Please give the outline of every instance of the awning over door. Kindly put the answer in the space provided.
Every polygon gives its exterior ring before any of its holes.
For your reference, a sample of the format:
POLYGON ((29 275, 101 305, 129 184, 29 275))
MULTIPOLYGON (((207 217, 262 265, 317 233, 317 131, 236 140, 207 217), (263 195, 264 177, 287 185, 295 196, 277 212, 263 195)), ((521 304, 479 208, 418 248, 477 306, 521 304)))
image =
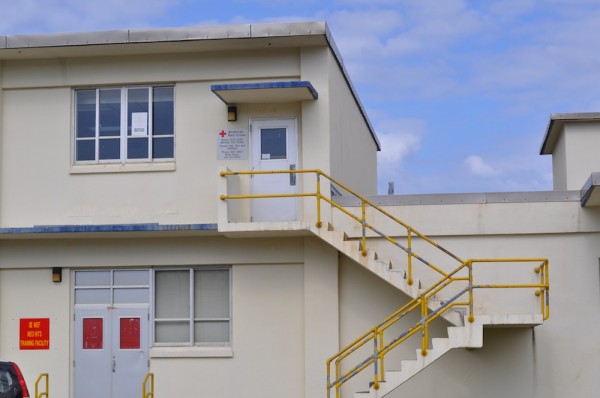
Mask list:
POLYGON ((216 84, 211 86, 211 91, 217 95, 223 102, 229 105, 231 104, 280 102, 295 102, 311 100, 315 100, 319 97, 317 92, 309 81, 284 81, 280 82, 266 82, 250 83, 228 84, 216 84))

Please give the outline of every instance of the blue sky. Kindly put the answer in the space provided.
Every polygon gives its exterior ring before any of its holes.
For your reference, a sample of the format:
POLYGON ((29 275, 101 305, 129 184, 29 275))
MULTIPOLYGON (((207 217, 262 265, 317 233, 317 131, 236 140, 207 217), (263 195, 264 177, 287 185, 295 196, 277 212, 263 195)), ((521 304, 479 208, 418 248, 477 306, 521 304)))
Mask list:
POLYGON ((0 0, 0 35, 76 31, 170 27, 192 25, 324 20, 328 22, 348 71, 383 145, 378 160, 380 193, 387 193, 387 181, 394 181, 397 194, 552 190, 551 157, 539 155, 539 148, 551 113, 600 111, 600 0, 219 0, 0 0))

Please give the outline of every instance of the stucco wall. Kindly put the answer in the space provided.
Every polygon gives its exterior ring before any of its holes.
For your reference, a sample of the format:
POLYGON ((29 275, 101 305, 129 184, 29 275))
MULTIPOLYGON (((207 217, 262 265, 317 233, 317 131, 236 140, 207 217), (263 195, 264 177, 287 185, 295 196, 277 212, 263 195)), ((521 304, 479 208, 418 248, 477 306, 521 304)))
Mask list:
POLYGON ((0 357, 18 361, 31 388, 39 373, 50 372, 53 395, 68 397, 72 382, 73 336, 71 271, 78 269, 187 266, 232 264, 232 356, 218 357, 205 356, 207 351, 188 350, 183 356, 158 350, 150 353, 150 370, 156 374, 156 396, 192 396, 198 392, 218 397, 239 395, 267 397, 287 396, 310 397, 323 393, 323 369, 326 358, 337 350, 339 344, 338 287, 338 253, 314 237, 271 239, 232 239, 209 237, 92 239, 78 240, 22 240, 0 241, 0 357), (20 351, 18 346, 19 318, 51 318, 51 351, 20 351), (54 265, 63 267, 63 280, 60 284, 51 282, 51 269, 54 265))
POLYGON ((565 149, 566 169, 566 189, 577 190, 581 189, 590 176, 591 172, 600 170, 600 160, 595 149, 600 146, 600 124, 592 122, 565 123, 563 135, 566 145, 565 149))
POLYGON ((361 113, 358 105, 334 57, 330 55, 329 59, 330 89, 330 98, 331 114, 329 124, 331 132, 331 144, 332 176, 361 195, 373 195, 377 193, 377 146, 361 113))
POLYGON ((69 352, 71 347, 70 336, 68 332, 70 321, 70 276, 68 272, 63 272, 63 282, 59 284, 51 282, 51 268, 41 269, 37 268, 29 269, 5 269, 5 264, 0 271, 0 340, 0 359, 15 361, 20 367, 28 384, 32 397, 34 393, 34 383, 40 373, 51 372, 52 394, 59 396, 68 397, 69 393, 71 364, 69 352), (20 328, 20 320, 28 318, 49 318, 50 326, 50 348, 46 350, 19 350, 20 328))
MULTIPOLYGON (((272 51, 238 52, 234 55, 217 53, 183 55, 68 59, 64 60, 8 61, 3 69, 3 140, 6 144, 2 153, 2 182, 0 224, 9 227, 60 224, 156 223, 216 223, 216 184, 218 166, 247 170, 250 166, 250 158, 243 161, 217 161, 216 134, 223 129, 248 129, 248 120, 253 117, 296 117, 302 127, 300 103, 272 104, 240 104, 238 122, 226 122, 226 105, 211 92, 210 86, 217 82, 295 79, 300 77, 300 63, 297 49, 272 51), (73 165, 72 145, 72 87, 118 86, 136 84, 175 84, 175 162, 128 165, 73 165)), ((318 142, 306 141, 317 148, 327 141, 327 132, 317 128, 318 142)), ((314 150, 300 150, 311 155, 304 163, 313 165, 314 150)), ((317 108, 326 107, 327 103, 318 103, 317 108)), ((303 134, 299 133, 299 141, 303 143, 303 134)))

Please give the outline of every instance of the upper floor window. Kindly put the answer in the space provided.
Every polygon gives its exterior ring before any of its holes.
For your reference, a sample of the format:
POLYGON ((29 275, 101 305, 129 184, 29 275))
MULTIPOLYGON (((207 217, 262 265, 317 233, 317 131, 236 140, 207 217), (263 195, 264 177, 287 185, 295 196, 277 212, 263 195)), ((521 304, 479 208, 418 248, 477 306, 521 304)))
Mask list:
POLYGON ((80 163, 93 163, 144 162, 170 160, 174 159, 174 86, 158 86, 156 87, 137 87, 82 89, 75 90, 75 162, 80 163))

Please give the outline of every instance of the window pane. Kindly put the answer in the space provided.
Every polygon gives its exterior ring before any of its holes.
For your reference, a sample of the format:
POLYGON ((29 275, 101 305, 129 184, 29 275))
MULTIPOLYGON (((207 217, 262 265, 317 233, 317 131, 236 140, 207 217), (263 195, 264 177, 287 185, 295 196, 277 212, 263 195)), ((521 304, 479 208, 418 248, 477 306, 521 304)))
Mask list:
POLYGON ((75 287, 88 286, 111 286, 111 271, 77 271, 75 274, 75 287))
POLYGON ((165 323, 157 321, 155 331, 155 341, 158 343, 190 343, 189 329, 189 325, 190 326, 188 322, 171 322, 165 323))
POLYGON ((119 138, 115 139, 99 139, 99 159, 102 160, 120 159, 120 139, 119 138))
POLYGON ((111 300, 110 289, 75 289, 75 304, 111 304, 111 300))
POLYGON ((157 87, 153 89, 153 135, 174 135, 174 114, 173 87, 157 87))
POLYGON ((86 161, 95 160, 95 140, 76 140, 76 161, 86 161))
POLYGON ((214 321, 208 322, 195 322, 194 327, 194 341, 198 343, 217 342, 225 343, 230 341, 229 321, 214 321))
POLYGON ((127 144, 127 159, 148 159, 148 138, 142 138, 134 137, 136 138, 129 137, 127 144))
POLYGON ((135 303, 140 304, 145 304, 149 302, 149 289, 145 288, 114 288, 114 303, 117 304, 135 303))
POLYGON ((120 346, 119 348, 123 350, 126 349, 140 349, 141 345, 141 318, 120 318, 120 346))
POLYGON ((121 90, 110 89, 112 90, 100 90, 99 95, 99 136, 120 136, 121 114, 121 90))
POLYGON ((155 276, 155 317, 164 319, 173 318, 190 318, 190 298, 189 281, 190 273, 186 270, 181 271, 156 271, 155 276))
POLYGON ((83 344, 82 349, 86 350, 91 349, 103 349, 103 318, 83 318, 83 344))
POLYGON ((195 281, 194 288, 194 318, 229 318, 229 270, 222 269, 220 270, 196 270, 194 274, 195 281))
POLYGON ((174 137, 162 137, 160 138, 153 138, 153 158, 156 159, 174 158, 174 137))
POLYGON ((286 159, 287 140, 285 128, 267 128, 265 129, 261 129, 261 160, 280 159, 286 159))
POLYGON ((128 96, 127 111, 127 116, 128 136, 135 135, 148 135, 147 125, 149 106, 149 89, 146 88, 127 89, 128 96), (131 127, 135 127, 135 130, 131 127))
POLYGON ((146 270, 119 270, 114 272, 114 285, 117 286, 137 285, 138 286, 149 286, 149 272, 146 270))
POLYGON ((96 90, 78 90, 75 92, 76 100, 76 137, 80 138, 83 137, 95 137, 96 109, 96 90))

